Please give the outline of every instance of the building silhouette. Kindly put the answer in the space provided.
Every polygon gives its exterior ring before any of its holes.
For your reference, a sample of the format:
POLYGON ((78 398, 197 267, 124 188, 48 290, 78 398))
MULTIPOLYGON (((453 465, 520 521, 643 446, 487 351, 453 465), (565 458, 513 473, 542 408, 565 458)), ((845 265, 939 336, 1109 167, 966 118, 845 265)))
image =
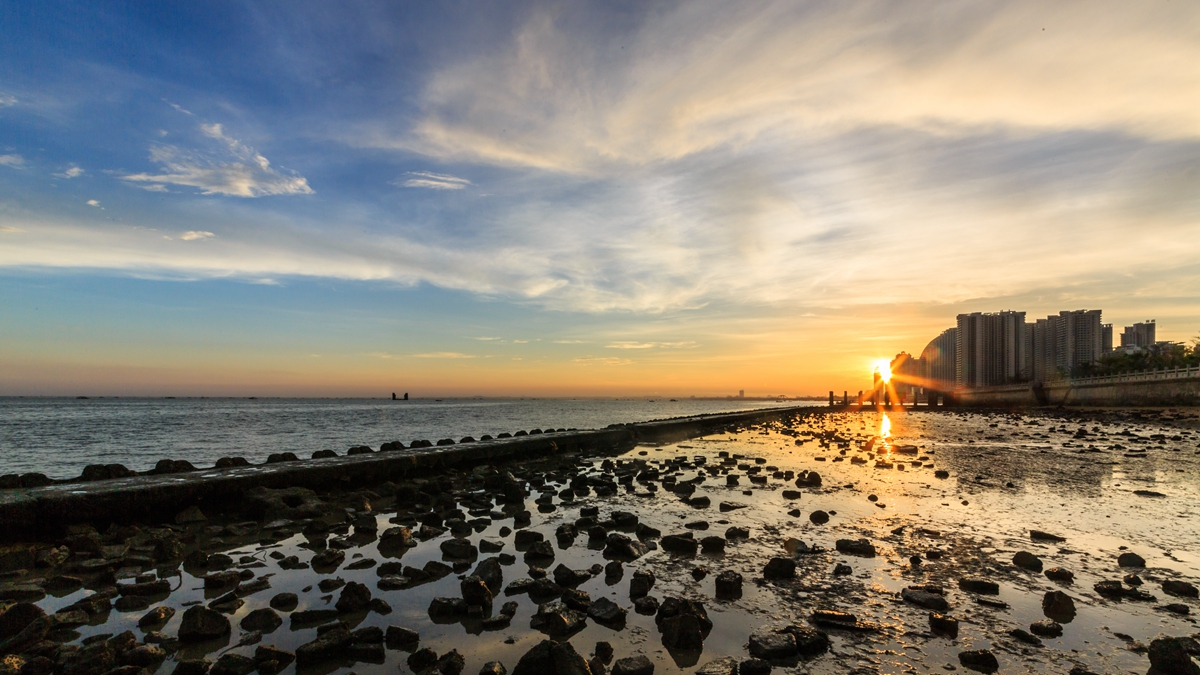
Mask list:
POLYGON ((1131 326, 1125 327, 1120 337, 1120 347, 1125 348, 1134 347, 1144 349, 1148 349, 1156 344, 1156 327, 1155 320, 1151 319, 1144 322, 1135 323, 1131 326))
POLYGON ((1027 378, 1026 335, 1025 312, 1003 311, 995 313, 983 313, 961 314, 957 316, 955 384, 960 387, 990 386, 1022 381, 1027 378))

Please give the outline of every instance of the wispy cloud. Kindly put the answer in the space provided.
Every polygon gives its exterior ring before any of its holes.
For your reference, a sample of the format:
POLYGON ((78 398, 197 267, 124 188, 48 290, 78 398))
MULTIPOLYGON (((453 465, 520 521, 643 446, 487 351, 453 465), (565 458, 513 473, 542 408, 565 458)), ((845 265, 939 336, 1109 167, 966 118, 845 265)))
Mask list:
POLYGON ((142 183, 183 185, 201 189, 203 194, 218 194, 241 197, 258 197, 276 195, 296 195, 314 193, 304 177, 293 173, 284 174, 274 169, 266 158, 241 142, 226 135, 221 124, 201 124, 199 128, 204 135, 216 142, 217 152, 188 151, 172 145, 158 145, 151 148, 150 160, 163 167, 165 173, 142 173, 123 175, 124 180, 142 183))
POLYGON ((615 341, 604 346, 609 349, 647 349, 664 348, 669 349, 692 348, 698 346, 696 342, 692 341, 676 342, 647 342, 625 341, 615 341))
POLYGON ((98 200, 94 199, 90 199, 88 200, 87 200, 86 204, 93 207, 98 207, 100 206, 100 202, 98 200))
POLYGON ((563 340, 556 340, 552 342, 555 344, 584 344, 584 341, 580 340, 574 340, 567 339, 563 340))
POLYGON ((0 225, 0 233, 7 233, 12 234, 25 232, 25 230, 18 228, 4 225, 0 225))
POLYGON ((0 166, 7 166, 13 168, 20 169, 24 168, 25 160, 20 154, 5 154, 0 156, 0 166))
POLYGON ((72 166, 62 172, 53 174, 57 177, 68 179, 76 178, 84 173, 84 169, 77 166, 72 166))
POLYGON ((615 357, 603 357, 585 356, 572 359, 572 363, 578 363, 584 365, 624 366, 634 363, 632 360, 615 357))
POLYGON ((14 106, 18 103, 18 99, 12 95, 4 94, 0 94, 0 108, 5 108, 14 106))
POLYGON ((478 341, 503 341, 501 337, 483 336, 478 337, 471 338, 478 341))
POLYGON ((413 358, 440 359, 470 359, 477 358, 477 356, 473 355, 455 352, 433 352, 429 353, 412 354, 413 358))
POLYGON ((460 190, 472 184, 469 180, 449 175, 426 172, 410 172, 406 175, 413 176, 407 179, 401 178, 393 182, 396 186, 411 188, 421 188, 439 190, 460 190))
POLYGON ((214 237, 214 233, 206 231, 187 231, 182 233, 179 238, 185 241, 189 241, 202 240, 214 237))

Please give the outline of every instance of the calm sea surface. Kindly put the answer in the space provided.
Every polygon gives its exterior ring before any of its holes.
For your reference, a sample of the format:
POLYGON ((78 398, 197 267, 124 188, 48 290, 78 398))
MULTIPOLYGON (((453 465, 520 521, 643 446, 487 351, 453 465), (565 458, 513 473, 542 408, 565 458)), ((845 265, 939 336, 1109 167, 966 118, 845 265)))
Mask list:
POLYGON ((198 466, 210 466, 222 456, 242 456, 253 462, 263 462, 270 453, 290 451, 303 458, 320 449, 332 449, 342 454, 352 445, 378 446, 383 442, 398 440, 408 444, 417 439, 435 440, 543 428, 602 428, 610 424, 776 406, 772 401, 720 401, 648 399, 461 399, 397 401, 370 399, 146 399, 0 398, 0 474, 41 472, 53 478, 75 477, 89 464, 121 463, 133 470, 150 470, 159 459, 185 459, 198 466))

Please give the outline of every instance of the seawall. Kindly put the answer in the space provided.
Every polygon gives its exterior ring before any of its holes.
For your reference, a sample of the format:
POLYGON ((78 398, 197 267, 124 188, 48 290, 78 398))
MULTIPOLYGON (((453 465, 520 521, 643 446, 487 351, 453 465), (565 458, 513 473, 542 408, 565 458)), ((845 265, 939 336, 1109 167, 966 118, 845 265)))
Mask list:
POLYGON ((1157 374, 1143 374, 1074 380, 1038 385, 1023 384, 960 390, 953 393, 957 405, 980 407, 1079 406, 1123 407, 1130 406, 1200 406, 1200 368, 1187 371, 1162 371, 1157 374))
POLYGON ((162 475, 146 475, 88 482, 61 483, 42 487, 0 490, 0 540, 19 536, 57 536, 68 525, 80 523, 104 524, 115 522, 169 522, 180 511, 192 505, 219 511, 240 501, 244 493, 256 487, 325 489, 340 485, 367 486, 426 475, 448 468, 523 458, 537 458, 564 452, 614 452, 626 450, 640 442, 666 443, 720 431, 729 427, 822 410, 814 406, 773 408, 698 416, 624 425, 599 430, 559 432, 450 445, 218 469, 214 468, 162 475))

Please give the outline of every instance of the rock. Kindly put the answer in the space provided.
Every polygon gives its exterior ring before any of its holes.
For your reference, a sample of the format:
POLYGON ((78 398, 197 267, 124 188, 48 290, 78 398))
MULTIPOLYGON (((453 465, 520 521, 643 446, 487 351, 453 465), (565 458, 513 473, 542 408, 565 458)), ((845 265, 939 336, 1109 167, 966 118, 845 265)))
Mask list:
POLYGON ((751 658, 741 662, 739 666, 739 675, 767 675, 772 671, 773 667, 770 662, 757 658, 751 658))
POLYGON ((789 558, 776 557, 771 559, 764 568, 763 575, 764 579, 771 580, 781 580, 794 578, 795 574, 796 565, 795 561, 789 558))
POLYGON ((956 638, 958 634, 959 624, 958 620, 939 613, 929 613, 929 619, 930 629, 933 633, 947 636, 952 638, 956 638))
POLYGON ((151 596, 171 593, 171 584, 169 580, 163 579, 153 581, 130 584, 117 584, 118 593, 123 596, 151 596))
POLYGON ((612 645, 605 641, 598 641, 594 650, 595 656, 605 663, 611 662, 614 652, 612 645))
POLYGON ((551 601, 539 605, 538 610, 531 619, 531 627, 542 631, 553 636, 561 636, 568 635, 582 628, 585 624, 586 616, 583 612, 571 609, 563 601, 551 601))
POLYGON ((1043 646, 1042 641, 1038 638, 1030 633, 1022 629, 1017 628, 1010 630, 1009 635, 1015 639, 1023 643, 1039 647, 1043 646))
POLYGON ((514 540, 514 545, 520 549, 526 548, 536 542, 544 541, 544 535, 540 532, 529 530, 520 530, 515 533, 514 540))
POLYGON ((603 554, 605 558, 617 561, 629 562, 635 560, 649 551, 647 545, 640 541, 634 540, 625 535, 618 533, 612 533, 607 536, 603 554))
POLYGON ((178 662, 171 675, 205 675, 209 671, 211 664, 207 659, 186 659, 178 662))
POLYGON ((1027 551, 1019 551, 1013 556, 1012 563, 1018 567, 1035 572, 1041 572, 1043 568, 1043 564, 1040 558, 1033 554, 1027 551))
POLYGON ((344 656, 352 644, 352 638, 350 633, 343 625, 336 625, 330 629, 319 635, 316 640, 302 645, 296 649, 295 655, 297 668, 303 667, 344 656))
POLYGON ((850 555, 855 555, 863 557, 874 557, 876 553, 875 547, 866 539, 851 540, 847 539, 838 539, 835 544, 836 550, 842 553, 850 555))
POLYGON ((503 571, 498 557, 489 557, 479 562, 472 574, 472 576, 478 577, 484 581, 493 596, 498 593, 503 587, 503 571))
POLYGON ((566 587, 573 587, 583 583, 591 579, 591 574, 585 571, 571 569, 561 563, 553 570, 554 581, 561 586, 566 587))
POLYGON ((195 642, 222 637, 231 632, 231 626, 229 621, 225 616, 214 610, 201 606, 191 606, 184 612, 178 633, 178 637, 181 642, 195 642))
POLYGON ((810 514, 809 519, 813 524, 822 525, 828 523, 830 518, 829 514, 822 510, 816 510, 810 514))
POLYGON ((45 613, 38 605, 27 602, 18 602, 9 607, 0 617, 0 641, 19 635, 37 620, 47 617, 45 613))
POLYGON ((344 562, 346 555, 344 551, 333 549, 327 549, 316 554, 311 561, 313 568, 319 571, 323 570, 330 571, 334 570, 344 562))
POLYGON ((999 595, 999 589, 998 583, 982 579, 972 578, 959 579, 958 585, 961 590, 969 592, 990 595, 999 595))
POLYGON ((273 610, 268 608, 260 608, 250 612, 240 621, 239 625, 243 630, 252 631, 257 631, 263 633, 271 633, 282 625, 283 621, 281 617, 273 610))
POLYGON ((460 581, 460 591, 464 601, 470 606, 491 607, 493 599, 493 594, 485 581, 481 578, 477 576, 471 575, 460 581))
POLYGON ((655 583, 655 578, 652 572, 645 570, 638 570, 633 573, 630 585, 630 599, 636 599, 646 596, 653 587, 655 583))
POLYGON ((242 655, 227 652, 221 655, 213 665, 209 671, 209 675, 248 675, 256 670, 257 665, 253 659, 242 655))
POLYGON ((160 606, 151 610, 141 617, 138 622, 138 626, 144 629, 164 625, 175 615, 176 611, 174 608, 167 606, 160 606))
POLYGON ((1200 675, 1200 668, 1191 658, 1189 654, 1188 643, 1182 638, 1161 635, 1150 643, 1148 653, 1151 666, 1146 675, 1200 675))
POLYGON ((697 670, 695 675, 737 675, 738 661, 735 657, 720 657, 709 662, 697 670))
POLYGON ((432 599, 428 611, 429 617, 445 617, 450 618, 465 615, 467 612, 467 602, 461 598, 436 597, 432 599))
POLYGON ((698 543, 691 532, 690 533, 667 535, 660 540, 660 546, 665 550, 669 552, 685 555, 695 555, 698 548, 698 543))
POLYGON ((472 560, 476 558, 478 554, 477 548, 470 540, 453 538, 443 541, 440 545, 440 549, 445 557, 451 559, 468 560, 472 560))
POLYGON ((1057 622, 1050 619, 1044 619, 1035 622, 1030 626, 1030 630, 1033 634, 1041 637, 1054 638, 1062 637, 1063 629, 1062 625, 1057 622))
POLYGON ((793 656, 797 653, 796 639, 793 635, 786 633, 757 633, 751 635, 749 639, 749 651, 751 655, 758 658, 770 660, 787 658, 793 656))
POLYGON ((725 536, 727 540, 740 539, 748 539, 750 535, 749 529, 742 527, 732 526, 726 529, 725 536))
POLYGON ((999 668, 999 664, 994 654, 989 650, 972 650, 959 653, 959 658, 960 664, 967 668, 985 673, 995 673, 999 668))
POLYGON ((393 649, 399 649, 419 643, 419 634, 415 631, 405 628, 393 625, 388 627, 385 634, 385 642, 388 648, 393 649))
POLYGON ((134 666, 141 668, 146 668, 152 672, 164 661, 167 655, 164 649, 158 646, 142 644, 136 646, 120 655, 119 659, 122 664, 134 666))
POLYGON ((659 608, 659 603, 657 599, 651 596, 639 598, 634 601, 635 611, 640 614, 645 615, 651 615, 656 614, 659 608))
POLYGON ((626 610, 607 598, 601 597, 591 603, 587 610, 588 616, 600 623, 605 624, 617 624, 623 622, 626 618, 627 614, 626 610))
POLYGON ((704 640, 712 629, 712 623, 709 619, 702 603, 673 597, 665 600, 659 608, 655 620, 662 635, 662 642, 665 647, 681 651, 702 650, 704 640))
POLYGON ((1145 567, 1145 560, 1138 554, 1131 552, 1124 552, 1118 558, 1118 565, 1123 568, 1130 567, 1140 568, 1145 567))
POLYGON ((370 604, 372 595, 368 587, 361 583, 355 582, 350 582, 343 587, 340 595, 335 605, 336 610, 340 613, 352 613, 367 610, 370 604))
POLYGON ((717 598, 731 600, 740 598, 742 594, 742 590, 743 578, 741 574, 731 570, 725 570, 717 575, 715 581, 715 590, 717 598))
POLYGON ((1195 585, 1185 582, 1177 580, 1164 580, 1161 585, 1163 591, 1168 594, 1179 597, 1186 597, 1195 598, 1200 597, 1200 592, 1195 585))
POLYGON ((273 675, 283 670, 295 660, 295 654, 270 646, 259 645, 255 651, 254 660, 260 675, 273 675))
POLYGON ((514 668, 511 675, 592 675, 590 668, 582 656, 577 653, 569 642, 558 643, 552 640, 545 640, 533 647, 523 655, 514 668))
POLYGON ((407 663, 410 669, 415 673, 422 673, 436 664, 438 657, 435 651, 430 648, 423 648, 414 652, 407 657, 407 663))
POLYGON ((1068 623, 1072 621, 1076 614, 1075 606, 1072 598, 1061 591, 1050 591, 1045 594, 1043 598, 1042 605, 1044 615, 1051 619, 1064 623, 1068 623))
POLYGON ((548 560, 552 560, 555 556, 553 547, 549 541, 544 540, 532 543, 524 553, 524 560, 528 563, 532 561, 538 562, 548 560))
POLYGON ((1038 530, 1030 530, 1030 539, 1036 541, 1061 542, 1067 541, 1065 537, 1060 536, 1038 530))
POLYGON ((612 675, 652 675, 654 671, 654 665, 644 654, 631 657, 623 658, 616 661, 612 669, 612 675))
POLYGON ((489 661, 483 665, 478 675, 507 675, 507 671, 504 665, 498 661, 489 661))
POLYGON ((441 656, 437 661, 435 666, 440 675, 460 675, 465 666, 465 658, 455 650, 453 650, 441 656))
POLYGON ((825 633, 807 625, 792 625, 780 631, 792 635, 795 640, 798 654, 809 657, 821 654, 828 650, 830 646, 829 638, 825 633))
POLYGON ((929 592, 925 590, 910 588, 902 589, 901 595, 902 599, 912 604, 938 612, 945 612, 949 607, 948 603, 944 597, 940 594, 929 592))
POLYGON ((285 612, 289 612, 295 609, 298 605, 298 597, 295 593, 285 592, 276 595, 272 597, 269 603, 271 608, 285 612))
POLYGON ((1074 576, 1072 572, 1058 567, 1052 567, 1045 570, 1044 574, 1049 579, 1069 584, 1073 582, 1074 576))

